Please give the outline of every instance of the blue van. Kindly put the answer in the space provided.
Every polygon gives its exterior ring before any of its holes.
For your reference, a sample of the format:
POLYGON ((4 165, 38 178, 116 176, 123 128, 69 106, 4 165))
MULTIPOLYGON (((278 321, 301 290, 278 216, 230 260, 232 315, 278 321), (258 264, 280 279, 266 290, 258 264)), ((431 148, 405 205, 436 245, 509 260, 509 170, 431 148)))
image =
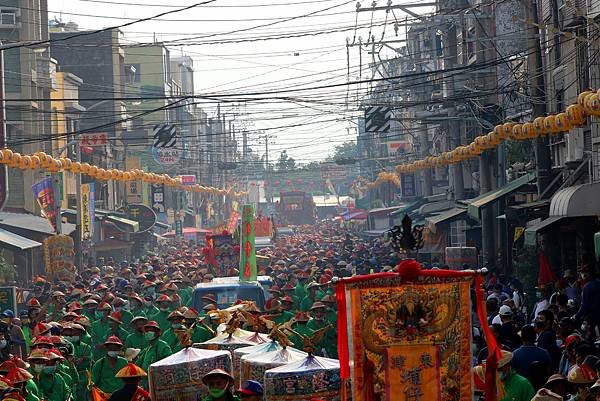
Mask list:
POLYGON ((262 310, 264 310, 266 299, 264 290, 262 286, 259 282, 242 282, 238 281, 228 281, 204 283, 197 284, 194 290, 192 302, 193 307, 198 310, 202 310, 203 304, 202 297, 211 294, 215 296, 217 303, 219 309, 224 309, 233 305, 239 299, 252 301, 262 310))

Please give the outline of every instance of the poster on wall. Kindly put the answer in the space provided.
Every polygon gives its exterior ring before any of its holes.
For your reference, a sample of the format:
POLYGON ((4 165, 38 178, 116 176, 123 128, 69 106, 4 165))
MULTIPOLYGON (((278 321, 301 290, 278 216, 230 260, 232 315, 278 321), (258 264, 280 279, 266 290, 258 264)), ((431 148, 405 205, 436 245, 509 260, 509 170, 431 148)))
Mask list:
POLYGON ((42 214, 49 222, 56 232, 57 225, 56 206, 54 194, 54 190, 52 178, 46 178, 32 186, 33 195, 41 209, 42 214))

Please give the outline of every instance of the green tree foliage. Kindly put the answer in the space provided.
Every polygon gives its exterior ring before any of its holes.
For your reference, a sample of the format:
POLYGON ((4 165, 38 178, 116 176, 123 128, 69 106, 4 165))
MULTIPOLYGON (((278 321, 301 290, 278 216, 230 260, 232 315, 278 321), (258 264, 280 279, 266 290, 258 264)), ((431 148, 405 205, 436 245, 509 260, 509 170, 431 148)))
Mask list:
POLYGON ((358 156, 358 151, 356 142, 352 141, 348 141, 336 146, 335 147, 333 153, 328 157, 328 161, 344 160, 351 159, 356 159, 358 156))
POLYGON ((288 155, 286 150, 283 150, 280 155, 279 158, 276 163, 275 167, 277 171, 292 171, 296 169, 296 160, 288 155))
POLYGON ((505 158, 507 166, 511 166, 516 163, 528 163, 532 158, 533 149, 532 148, 531 141, 520 141, 506 140, 505 143, 505 158))

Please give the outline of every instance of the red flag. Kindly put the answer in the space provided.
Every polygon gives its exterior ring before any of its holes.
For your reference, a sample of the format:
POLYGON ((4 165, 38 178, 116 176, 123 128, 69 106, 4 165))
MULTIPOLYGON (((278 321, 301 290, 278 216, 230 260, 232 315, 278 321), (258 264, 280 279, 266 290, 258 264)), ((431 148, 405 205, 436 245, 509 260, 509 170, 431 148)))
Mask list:
POLYGON ((551 283, 556 282, 557 278, 551 268, 548 258, 542 250, 539 257, 539 268, 538 285, 541 286, 551 283))

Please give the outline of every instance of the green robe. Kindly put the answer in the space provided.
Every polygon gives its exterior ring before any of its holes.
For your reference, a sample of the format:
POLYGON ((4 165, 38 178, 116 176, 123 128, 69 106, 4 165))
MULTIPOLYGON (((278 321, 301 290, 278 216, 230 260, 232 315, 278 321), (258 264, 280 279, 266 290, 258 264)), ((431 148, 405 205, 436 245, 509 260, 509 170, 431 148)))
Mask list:
POLYGON ((192 343, 201 343, 209 340, 213 338, 214 337, 210 330, 203 325, 199 323, 196 323, 193 330, 192 337, 192 343))
MULTIPOLYGON (((147 372, 150 365, 171 355, 172 351, 169 345, 164 341, 159 338, 159 339, 154 340, 143 349, 138 356, 136 363, 139 366, 147 372)), ((143 378, 141 385, 146 389, 148 389, 148 382, 147 378, 143 378)))
POLYGON ((99 319, 93 322, 90 329, 90 334, 92 338, 93 345, 104 343, 108 337, 110 332, 110 328, 108 318, 104 319, 99 319))
POLYGON ((306 312, 310 311, 311 308, 315 301, 316 300, 312 298, 308 295, 302 299, 302 300, 300 304, 300 310, 304 312, 306 312))
POLYGON ((144 333, 138 332, 139 331, 135 331, 130 334, 126 338, 124 343, 124 347, 125 349, 130 348, 142 349, 146 346, 147 342, 147 341, 144 336, 144 333))
MULTIPOLYGON (((147 311, 143 308, 139 308, 141 309, 135 309, 130 310, 131 315, 134 317, 146 317, 147 319, 147 311)), ((128 322, 131 322, 132 318, 131 320, 128 322)))
POLYGON ((115 377, 117 372, 128 364, 128 362, 124 357, 117 356, 115 366, 111 368, 108 361, 108 357, 104 357, 97 361, 95 363, 92 368, 91 379, 95 386, 106 393, 111 393, 120 389, 123 385, 122 380, 115 377))
MULTIPOLYGON (((323 350, 326 352, 328 357, 334 358, 334 355, 337 355, 337 345, 336 330, 335 326, 329 329, 324 335, 322 340, 317 344, 316 354, 324 357, 323 350)), ((308 328, 314 331, 316 331, 330 324, 325 320, 321 321, 314 320, 316 319, 311 319, 307 324, 308 328)))
POLYGON ((156 321, 159 325, 163 331, 168 329, 170 327, 170 323, 168 319, 168 317, 171 312, 170 310, 166 311, 159 311, 153 315, 149 316, 148 319, 152 321, 156 321))
POLYGON ((78 382, 79 378, 78 373, 75 368, 72 364, 61 363, 57 369, 57 373, 61 375, 65 381, 65 382, 69 388, 74 389, 78 382))
POLYGON ((272 319, 275 324, 280 325, 284 324, 296 316, 292 313, 287 311, 282 311, 282 312, 272 319))
POLYGON ((78 372, 79 379, 75 389, 73 390, 76 395, 76 400, 88 400, 88 373, 91 369, 92 365, 92 347, 88 344, 81 341, 78 342, 73 342, 73 356, 75 360, 75 365, 78 372), (78 363, 77 359, 83 360, 78 363))
POLYGON ((186 306, 190 307, 192 302, 193 291, 193 287, 185 287, 179 291, 179 295, 181 299, 181 302, 182 306, 186 306))
POLYGON ((24 335, 25 347, 27 355, 29 355, 30 351, 31 335, 32 334, 31 331, 30 327, 27 325, 26 325, 22 327, 23 337, 24 335))
POLYGON ((42 395, 42 398, 48 401, 64 401, 68 399, 71 393, 71 389, 65 382, 65 381, 61 375, 57 373, 53 374, 49 374, 42 372, 39 376, 36 383, 42 395))
POLYGON ((164 333, 161 337, 162 340, 168 344, 172 351, 174 353, 178 352, 183 349, 183 347, 180 343, 179 339, 173 328, 172 327, 165 331, 164 333))
POLYGON ((122 320, 124 326, 129 327, 130 323, 134 316, 131 311, 126 310, 122 309, 124 310, 121 310, 122 316, 122 320))
POLYGON ((26 400, 29 401, 33 401, 41 399, 43 396, 40 390, 37 385, 33 379, 31 379, 26 382, 26 387, 27 395, 26 400))
POLYGON ((159 340, 154 340, 142 350, 138 356, 137 361, 138 366, 139 366, 147 372, 150 365, 155 362, 165 358, 171 355, 172 351, 169 345, 165 341, 158 339, 159 340))
MULTIPOLYGON (((296 323, 293 327, 294 331, 303 336, 310 336, 315 332, 309 328, 307 324, 300 323, 296 323)), ((291 334, 289 337, 290 341, 294 344, 294 347, 300 350, 304 350, 304 343, 301 337, 300 337, 295 334, 291 334)))
POLYGON ((151 320, 153 319, 149 318, 160 311, 155 305, 151 305, 148 307, 146 307, 145 314, 146 318, 147 316, 149 320, 151 320))
POLYGON ((519 375, 512 371, 507 377, 504 382, 504 388, 505 394, 504 398, 499 401, 528 401, 532 399, 535 395, 534 389, 529 381, 524 377, 519 375))

